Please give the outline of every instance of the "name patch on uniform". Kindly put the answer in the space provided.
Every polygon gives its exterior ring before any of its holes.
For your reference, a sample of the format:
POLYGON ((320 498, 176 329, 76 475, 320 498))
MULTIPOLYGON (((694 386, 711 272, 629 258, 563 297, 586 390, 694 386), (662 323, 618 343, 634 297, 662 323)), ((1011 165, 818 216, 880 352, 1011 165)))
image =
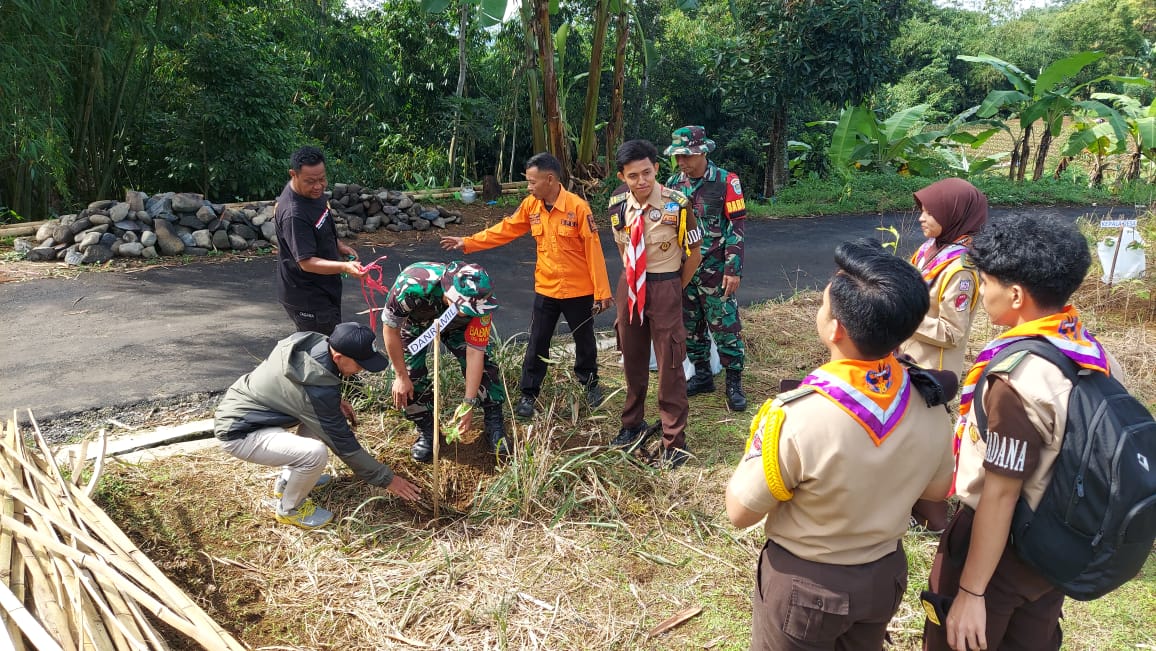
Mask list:
POLYGON ((476 317, 472 319, 467 327, 465 335, 465 343, 469 346, 476 348, 485 348, 489 340, 491 329, 491 315, 487 315, 480 317, 476 317))
POLYGON ((672 214, 667 212, 662 214, 661 224, 665 225, 672 226, 677 224, 677 214, 672 214))
POLYGON ((573 212, 569 212, 563 220, 562 218, 561 225, 567 227, 578 227, 578 222, 576 217, 573 212))
POLYGON ((1026 458, 1027 444, 1023 440, 1003 436, 994 431, 989 431, 988 435, 985 462, 1003 469, 1013 472, 1023 472, 1026 458))
POLYGON ((686 241, 687 245, 692 245, 697 243, 702 240, 702 233, 701 228, 697 227, 686 232, 686 241))

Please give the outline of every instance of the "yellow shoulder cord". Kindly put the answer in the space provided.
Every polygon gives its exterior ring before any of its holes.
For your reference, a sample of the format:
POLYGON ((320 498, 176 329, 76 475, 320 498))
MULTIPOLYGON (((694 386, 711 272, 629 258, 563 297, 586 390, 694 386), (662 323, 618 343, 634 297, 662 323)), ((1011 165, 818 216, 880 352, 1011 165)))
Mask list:
POLYGON ((762 461, 765 481, 773 497, 785 503, 793 498, 793 492, 785 486, 779 465, 779 440, 785 415, 781 407, 772 400, 767 400, 752 421, 750 435, 747 446, 748 453, 755 437, 761 435, 762 445, 762 461))

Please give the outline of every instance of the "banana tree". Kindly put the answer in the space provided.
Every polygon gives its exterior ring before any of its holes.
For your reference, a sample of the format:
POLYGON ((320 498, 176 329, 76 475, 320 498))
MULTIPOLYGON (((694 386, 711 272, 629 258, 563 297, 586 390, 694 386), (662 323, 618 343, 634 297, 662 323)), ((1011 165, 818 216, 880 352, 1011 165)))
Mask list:
MULTIPOLYGON (((465 91, 468 66, 467 57, 468 34, 472 23, 476 20, 481 27, 487 29, 501 24, 507 12, 507 3, 513 0, 459 0, 457 11, 458 74, 454 97, 454 108, 451 137, 448 154, 449 180, 452 185, 455 181, 456 157, 461 121, 462 108, 465 91)), ((421 0, 422 8, 429 13, 442 13, 450 7, 451 0, 421 0)))
POLYGON ((1060 135, 1065 117, 1070 116, 1079 103, 1076 97, 1077 92, 1089 85, 1107 79, 1120 79, 1114 76, 1100 77, 1081 84, 1071 85, 1072 80, 1088 66, 1102 58, 1104 52, 1084 51, 1051 63, 1035 78, 1010 63, 986 54, 975 56, 961 55, 956 58, 964 61, 987 64, 1002 74, 1013 86, 1012 90, 992 90, 981 104, 978 111, 979 118, 990 118, 1002 112, 1019 119, 1020 135, 1013 140, 1009 179, 1023 181, 1030 154, 1031 135, 1035 124, 1042 121, 1044 129, 1036 155, 1032 179, 1037 180, 1043 176, 1045 161, 1049 152, 1052 139, 1060 135))
POLYGON ((1149 162, 1156 163, 1156 99, 1147 108, 1141 104, 1139 100, 1131 96, 1109 93, 1094 93, 1093 99, 1109 101, 1120 113, 1125 121, 1127 133, 1134 147, 1129 157, 1129 165, 1120 180, 1134 180, 1139 178, 1142 160, 1146 158, 1149 162))
POLYGON ((861 169, 866 167, 892 168, 901 173, 921 175, 930 175, 934 167, 928 153, 928 147, 935 137, 934 133, 923 133, 925 124, 922 118, 928 108, 929 104, 921 104, 897 112, 884 120, 880 120, 875 112, 863 105, 845 108, 835 126, 828 152, 833 167, 842 174, 847 175, 853 169, 861 169))

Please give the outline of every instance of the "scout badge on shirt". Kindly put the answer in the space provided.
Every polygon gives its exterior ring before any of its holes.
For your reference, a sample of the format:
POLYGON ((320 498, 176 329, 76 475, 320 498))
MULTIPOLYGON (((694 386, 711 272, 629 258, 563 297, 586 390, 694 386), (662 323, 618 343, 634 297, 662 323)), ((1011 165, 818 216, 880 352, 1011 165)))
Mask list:
POLYGON ((803 380, 802 385, 812 387, 836 404, 863 427, 877 446, 882 444, 887 437, 898 425, 910 401, 911 387, 908 376, 897 359, 892 355, 880 360, 867 361, 846 359, 829 362, 814 371, 803 380))
POLYGON ((648 213, 648 217, 650 221, 654 222, 658 222, 662 217, 661 211, 656 208, 652 208, 648 213))
POLYGON ((667 202, 664 207, 663 213, 661 217, 663 225, 675 225, 677 222, 680 209, 680 204, 676 202, 667 202))
POLYGON ((957 295, 953 302, 955 311, 962 312, 966 310, 970 299, 970 294, 967 292, 962 292, 957 295))

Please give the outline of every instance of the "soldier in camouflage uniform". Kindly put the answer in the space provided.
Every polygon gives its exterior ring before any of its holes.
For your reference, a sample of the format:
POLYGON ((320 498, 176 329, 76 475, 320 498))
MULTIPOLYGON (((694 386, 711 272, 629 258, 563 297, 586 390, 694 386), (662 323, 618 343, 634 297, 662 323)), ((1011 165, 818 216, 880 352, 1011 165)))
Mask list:
MULTIPOLYGON (((484 431, 488 445, 502 457, 509 453, 502 416, 505 394, 498 367, 493 361, 493 342, 490 337, 491 319, 489 312, 498 306, 491 298, 491 283, 487 272, 478 264, 419 262, 404 268, 391 287, 382 314, 386 351, 395 372, 392 394, 395 406, 405 410, 406 417, 417 425, 418 437, 412 448, 412 456, 418 462, 432 461, 434 418, 432 411, 433 380, 426 365, 429 343, 417 350, 409 349, 447 310, 456 310, 457 315, 441 329, 441 341, 458 360, 465 379, 465 396, 462 403, 471 407, 481 406, 484 413, 484 431)), ((461 431, 469 430, 474 410, 468 409, 459 424, 461 431)))
POLYGON ((706 157, 716 146, 701 126, 687 126, 672 132, 672 143, 663 153, 675 156, 680 172, 670 177, 665 186, 681 191, 690 199, 703 232, 701 265, 684 292, 684 321, 687 333, 687 352, 697 371, 687 384, 688 396, 714 391, 714 380, 710 365, 710 340, 707 333, 713 334, 722 367, 726 370, 726 397, 729 408, 734 411, 746 411, 747 401, 742 389, 741 376, 744 367, 745 351, 736 293, 741 281, 744 247, 745 203, 738 176, 719 167, 706 157))

